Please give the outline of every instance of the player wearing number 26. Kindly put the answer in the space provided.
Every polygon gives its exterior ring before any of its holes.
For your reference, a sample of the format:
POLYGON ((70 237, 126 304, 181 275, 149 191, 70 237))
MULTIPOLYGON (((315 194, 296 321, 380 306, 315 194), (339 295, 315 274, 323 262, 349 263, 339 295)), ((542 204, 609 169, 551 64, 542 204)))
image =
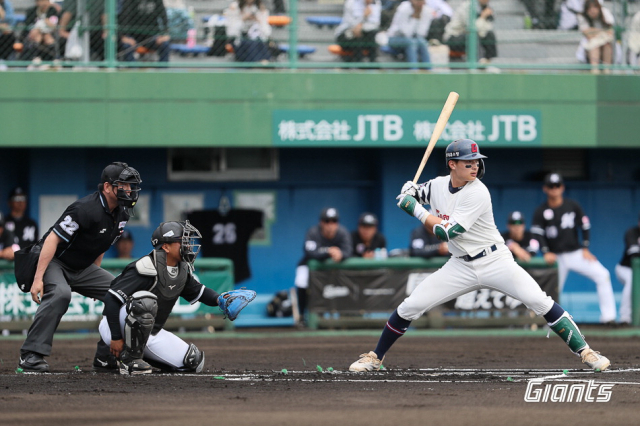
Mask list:
POLYGON ((451 257, 442 268, 425 278, 399 306, 389 319, 374 350, 364 354, 350 366, 350 371, 368 371, 381 369, 383 357, 396 340, 406 332, 411 322, 438 305, 474 290, 485 288, 499 291, 522 302, 538 315, 544 316, 551 329, 567 343, 571 351, 580 357, 591 369, 603 371, 610 366, 609 360, 590 348, 570 315, 542 290, 533 278, 517 264, 495 225, 490 194, 486 186, 480 181, 485 171, 484 162, 485 156, 480 153, 479 147, 473 140, 463 139, 450 143, 446 149, 446 164, 450 175, 435 178, 420 185, 410 182, 405 183, 398 198, 398 206, 430 228, 441 241, 447 242, 451 257), (430 206, 430 211, 424 208, 423 204, 430 206))
POLYGON ((43 357, 51 354, 53 336, 62 317, 68 309, 72 291, 91 298, 103 300, 113 279, 113 275, 100 267, 103 255, 120 237, 130 216, 130 210, 137 203, 141 180, 137 170, 120 161, 108 165, 102 172, 97 191, 71 204, 39 242, 41 249, 34 280, 30 291, 33 301, 39 305, 21 351, 19 365, 24 371, 46 372, 50 369, 43 357))

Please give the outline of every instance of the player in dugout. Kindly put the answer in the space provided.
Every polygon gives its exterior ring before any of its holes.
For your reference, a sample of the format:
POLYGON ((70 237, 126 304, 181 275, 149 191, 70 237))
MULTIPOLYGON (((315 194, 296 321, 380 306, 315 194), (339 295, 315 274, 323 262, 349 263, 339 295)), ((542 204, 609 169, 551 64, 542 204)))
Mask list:
POLYGON ((481 154, 477 143, 469 139, 462 139, 450 143, 445 151, 448 176, 440 176, 419 185, 410 181, 404 184, 397 199, 399 207, 433 229, 434 234, 442 241, 447 242, 452 255, 442 268, 426 277, 399 306, 389 319, 374 350, 363 354, 349 367, 350 371, 361 372, 381 369, 385 354, 391 347, 408 329, 412 321, 438 305, 474 290, 487 288, 499 291, 522 302, 538 315, 543 316, 551 329, 565 341, 571 351, 593 370, 602 371, 610 367, 610 360, 590 348, 573 319, 566 311, 541 289, 534 279, 521 267, 517 264, 495 225, 490 194, 486 186, 481 181, 485 170, 483 158, 488 158, 481 154), (430 204, 431 212, 424 208, 423 204, 430 204))

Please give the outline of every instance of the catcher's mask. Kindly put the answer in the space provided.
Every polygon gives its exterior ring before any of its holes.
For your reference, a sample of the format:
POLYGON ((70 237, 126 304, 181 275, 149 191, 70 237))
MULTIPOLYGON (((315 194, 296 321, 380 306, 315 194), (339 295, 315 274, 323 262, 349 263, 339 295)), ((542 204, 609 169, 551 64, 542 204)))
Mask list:
POLYGON ((448 145, 445 152, 447 170, 450 171, 449 160, 473 160, 477 159, 479 163, 477 178, 481 179, 484 175, 485 167, 483 159, 488 157, 481 154, 478 145, 475 141, 468 139, 461 139, 453 142, 448 145))
POLYGON ((155 249, 160 249, 164 243, 172 243, 181 242, 180 251, 181 259, 189 264, 193 264, 202 246, 195 240, 202 238, 200 233, 188 220, 183 222, 174 221, 161 223, 153 232, 151 240, 152 244, 155 249))
POLYGON ((113 162, 103 170, 101 178, 101 183, 109 183, 115 189, 118 202, 121 206, 130 208, 134 207, 139 197, 141 180, 140 175, 136 169, 123 162, 113 162), (129 188, 122 186, 126 184, 129 188))

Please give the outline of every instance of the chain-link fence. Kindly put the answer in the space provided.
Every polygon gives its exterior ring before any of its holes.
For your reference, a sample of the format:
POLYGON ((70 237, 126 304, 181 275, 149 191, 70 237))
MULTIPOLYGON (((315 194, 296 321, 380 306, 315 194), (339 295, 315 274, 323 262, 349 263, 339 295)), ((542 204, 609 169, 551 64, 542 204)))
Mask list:
POLYGON ((605 1, 601 6, 598 0, 236 0, 66 0, 56 3, 46 0, 0 0, 0 66, 38 68, 60 67, 190 67, 361 68, 429 69, 441 72, 460 69, 481 68, 496 72, 509 69, 591 70, 595 72, 637 71, 640 44, 640 3, 625 0, 605 1))

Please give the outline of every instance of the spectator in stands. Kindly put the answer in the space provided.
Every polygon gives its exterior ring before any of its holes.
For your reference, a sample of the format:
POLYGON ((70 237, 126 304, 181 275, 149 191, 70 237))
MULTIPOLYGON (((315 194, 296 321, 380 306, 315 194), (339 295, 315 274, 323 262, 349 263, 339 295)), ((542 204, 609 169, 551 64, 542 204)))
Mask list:
POLYGON ((343 57, 346 61, 361 62, 366 54, 370 62, 375 62, 377 54, 377 45, 375 38, 380 26, 381 6, 379 0, 346 0, 341 24, 336 28, 335 33, 337 39, 337 43, 341 46, 342 50, 349 53, 343 57))
POLYGON ((578 30, 578 16, 582 13, 584 6, 585 0, 565 0, 561 2, 558 29, 567 30, 578 30))
POLYGON ((122 0, 120 12, 118 16, 118 25, 120 44, 119 56, 126 61, 135 61, 135 54, 138 48, 142 47, 148 50, 157 52, 159 62, 169 62, 170 40, 167 13, 162 0, 122 0))
POLYGON ((453 16, 453 8, 444 0, 427 0, 426 4, 432 11, 433 16, 432 19, 427 36, 427 40, 433 45, 444 43, 444 33, 446 25, 448 24, 453 16))
POLYGON ((127 230, 125 229, 116 243, 117 258, 122 259, 132 259, 132 253, 134 245, 133 235, 127 230))
POLYGON ((303 248, 304 252, 303 258, 299 262, 296 270, 295 283, 297 292, 299 317, 302 321, 307 305, 307 291, 309 283, 309 273, 308 262, 312 259, 321 261, 330 260, 336 262, 340 262, 352 255, 352 243, 350 234, 345 227, 339 224, 339 214, 336 208, 330 207, 322 210, 319 219, 319 224, 308 229, 306 234, 303 248))
POLYGON ((450 256, 447 243, 439 240, 431 231, 426 224, 424 225, 420 225, 412 230, 410 240, 409 255, 412 257, 421 257, 426 259, 438 256, 450 256))
POLYGON ((24 26, 25 28, 22 34, 23 49, 20 60, 31 60, 38 57, 42 60, 51 60, 55 59, 55 31, 58 23, 59 13, 61 8, 58 4, 54 4, 47 0, 36 0, 36 5, 26 10, 24 26))
POLYGON ((632 259, 640 256, 640 216, 639 214, 637 226, 630 228, 624 234, 625 246, 622 258, 619 264, 616 265, 615 270, 616 276, 619 282, 623 285, 622 298, 620 308, 620 323, 627 325, 631 324, 632 320, 632 286, 633 280, 632 259))
MULTIPOLYGON (((556 0, 522 0, 527 10, 527 12, 531 20, 531 29, 556 29, 558 26, 558 12, 556 8, 556 0)), ((566 0, 563 4, 569 3, 566 0)))
POLYGON ((15 40, 15 35, 13 31, 15 20, 14 10, 10 0, 0 0, 0 60, 6 60, 13 52, 13 47, 15 40))
POLYGON ((391 47, 404 53, 407 62, 411 64, 417 64, 418 62, 429 63, 430 59, 427 44, 426 37, 428 33, 433 15, 433 11, 425 5, 425 0, 408 0, 401 3, 397 9, 388 32, 388 43, 391 47))
POLYGON ((628 45, 629 49, 627 53, 628 53, 628 64, 632 66, 638 66, 638 58, 640 55, 640 10, 633 16, 628 32, 628 45))
POLYGON ((12 261, 14 260, 14 252, 20 249, 18 242, 13 233, 5 228, 5 223, 3 214, 0 211, 0 259, 12 261))
POLYGON ((9 209, 9 213, 6 219, 5 227, 15 235, 18 241, 20 248, 24 248, 30 245, 35 244, 38 240, 38 224, 30 217, 26 214, 27 204, 27 193, 20 187, 16 187, 10 192, 8 200, 9 209))
POLYGON ((358 222, 358 229, 352 232, 351 237, 353 245, 353 253, 354 257, 370 258, 374 258, 376 250, 384 249, 386 252, 386 239, 383 234, 378 231, 378 218, 372 213, 365 212, 360 215, 358 222))
MULTIPOLYGON (((91 60, 100 61, 104 60, 104 41, 107 32, 103 30, 107 18, 104 10, 105 0, 86 0, 85 5, 89 17, 88 21, 89 29, 89 46, 90 54, 89 56, 91 60)), ((62 8, 62 12, 59 23, 59 42, 61 54, 65 52, 66 44, 74 25, 80 18, 77 13, 78 5, 78 0, 64 0, 62 8)))
POLYGON ((514 211, 509 214, 507 225, 508 230, 502 233, 502 236, 505 241, 505 243, 512 253, 515 259, 525 262, 529 262, 531 258, 537 254, 539 250, 539 243, 538 241, 529 230, 526 230, 524 215, 519 211, 514 211))
POLYGON ((240 0, 236 1, 232 1, 228 8, 223 12, 226 19, 226 33, 228 37, 233 39, 236 60, 242 62, 261 62, 266 63, 271 57, 271 52, 269 46, 269 39, 272 29, 268 22, 269 12, 261 0, 240 0))
MULTIPOLYGON (((579 51, 582 47, 586 52, 586 61, 592 65, 592 73, 598 74, 600 71, 599 67, 600 63, 607 65, 611 65, 613 61, 613 52, 615 40, 613 25, 614 21, 613 14, 606 8, 601 6, 598 0, 586 0, 584 6, 583 13, 578 16, 579 25, 579 29, 584 36, 581 41, 579 51)), ((604 73, 610 73, 611 69, 605 68, 604 73)))
MULTIPOLYGON (((477 3, 476 19, 475 24, 482 52, 482 56, 479 61, 481 63, 490 63, 491 59, 497 56, 497 42, 493 27, 494 14, 492 9, 489 5, 489 0, 478 0, 477 3)), ((445 41, 450 47, 452 51, 466 53, 466 42, 468 31, 468 24, 470 13, 471 2, 466 0, 457 8, 451 21, 446 27, 444 37, 445 41)))

